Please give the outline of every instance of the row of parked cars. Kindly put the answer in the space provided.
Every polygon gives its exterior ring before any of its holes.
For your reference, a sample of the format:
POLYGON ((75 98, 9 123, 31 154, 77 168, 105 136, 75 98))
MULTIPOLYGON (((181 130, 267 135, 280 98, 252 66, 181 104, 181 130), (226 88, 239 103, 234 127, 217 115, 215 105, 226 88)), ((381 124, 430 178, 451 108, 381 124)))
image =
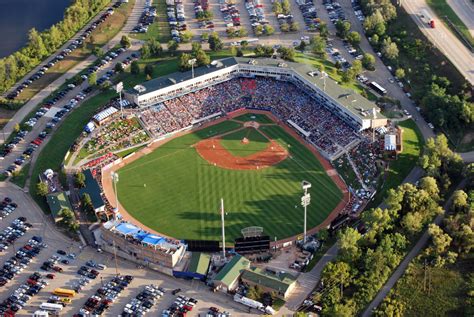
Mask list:
POLYGON ((247 10, 250 17, 250 19, 251 25, 254 30, 258 26, 262 26, 270 23, 269 22, 265 17, 265 14, 263 6, 260 2, 259 0, 246 0, 245 2, 245 6, 247 10))
POLYGON ((6 217, 12 213, 18 206, 17 204, 13 202, 11 198, 7 197, 5 197, 0 203, 0 220, 6 217))
POLYGON ((161 298, 164 295, 165 291, 163 288, 153 285, 146 285, 144 289, 134 298, 127 304, 125 306, 123 311, 121 315, 123 317, 134 317, 145 316, 155 304, 157 300, 161 298))
POLYGON ((320 22, 317 16, 317 11, 315 6, 314 5, 313 0, 296 0, 296 2, 303 16, 304 22, 305 20, 306 30, 309 31, 316 31, 317 27, 319 26, 319 22, 320 22))
POLYGON ((188 312, 192 311, 194 307, 197 303, 198 302, 196 299, 179 295, 174 302, 170 305, 168 309, 163 311, 162 313, 162 317, 182 317, 186 316, 188 312))
POLYGON ((337 1, 329 0, 323 0, 323 4, 324 4, 329 16, 331 22, 334 24, 339 20, 345 21, 346 17, 344 11, 341 6, 337 1))
POLYGON ((152 5, 151 0, 146 0, 145 7, 143 11, 138 24, 133 28, 132 32, 141 33, 145 33, 147 32, 149 27, 154 21, 157 14, 156 7, 152 5))
POLYGON ((166 0, 167 8, 167 19, 170 26, 171 34, 172 39, 177 42, 181 42, 181 33, 187 29, 187 26, 185 22, 186 18, 184 9, 184 5, 181 0, 166 0))
POLYGON ((103 286, 98 289, 94 295, 88 298, 86 302, 81 309, 79 313, 74 316, 84 316, 93 315, 100 316, 109 308, 112 303, 116 301, 120 294, 132 281, 133 277, 129 275, 123 276, 117 276, 113 278, 103 286))
POLYGON ((54 57, 51 61, 43 65, 38 72, 37 72, 16 88, 14 91, 7 95, 7 98, 12 100, 16 98, 20 93, 35 81, 41 78, 49 68, 53 67, 57 63, 62 60, 76 49, 83 45, 84 41, 91 35, 92 31, 98 27, 101 24, 110 16, 114 13, 114 8, 117 8, 123 3, 119 0, 95 21, 91 24, 78 39, 74 40, 69 46, 60 53, 54 57))
POLYGON ((39 272, 35 272, 29 276, 26 282, 25 282, 12 292, 11 295, 0 304, 0 312, 1 316, 15 316, 18 311, 24 308, 28 301, 34 296, 42 289, 49 284, 39 272))
MULTIPOLYGON (((14 243, 17 239, 25 234, 32 226, 31 224, 26 222, 26 217, 19 217, 11 223, 9 227, 5 228, 0 235, 0 250, 3 251, 7 250, 9 245, 14 243)), ((10 203, 13 204, 15 203, 10 203)))
POLYGON ((16 275, 23 271, 40 252, 45 246, 45 245, 33 237, 30 241, 22 247, 8 260, 4 264, 0 270, 0 286, 3 286, 13 279, 16 275))
POLYGON ((201 28, 212 29, 214 28, 214 24, 211 18, 210 17, 204 18, 203 17, 205 12, 209 12, 209 1, 207 0, 194 0, 194 10, 196 18, 199 20, 199 27, 201 28))
POLYGON ((226 24, 226 27, 238 27, 241 25, 240 14, 239 10, 238 10, 234 1, 230 0, 219 0, 219 2, 220 10, 223 16, 223 18, 226 24))
POLYGON ((360 1, 358 0, 351 0, 352 6, 355 14, 357 18, 360 22, 364 22, 365 18, 365 16, 362 11, 362 6, 361 8, 360 1))

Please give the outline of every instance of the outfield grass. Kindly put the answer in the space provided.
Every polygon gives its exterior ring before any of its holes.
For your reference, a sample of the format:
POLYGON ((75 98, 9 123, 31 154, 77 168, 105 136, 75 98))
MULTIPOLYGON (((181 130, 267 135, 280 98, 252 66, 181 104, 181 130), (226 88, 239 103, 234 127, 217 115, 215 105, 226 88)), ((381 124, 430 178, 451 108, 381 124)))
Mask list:
POLYGON ((231 133, 222 136, 220 142, 223 147, 234 156, 243 157, 248 156, 266 149, 270 141, 254 128, 245 128, 238 131, 231 133), (242 143, 243 138, 246 138, 250 141, 247 143, 242 143))
POLYGON ((382 176, 382 181, 383 183, 377 192, 373 200, 369 203, 368 208, 375 207, 379 205, 386 196, 388 190, 396 187, 402 183, 405 178, 415 166, 421 154, 421 151, 424 144, 424 140, 421 133, 413 120, 410 119, 397 123, 403 130, 403 150, 401 154, 399 154, 397 160, 390 161, 388 170, 385 171, 385 175, 382 176))
POLYGON ((226 235, 228 243, 241 234, 240 230, 249 226, 262 226, 268 235, 280 239, 301 233, 303 228, 303 210, 300 206, 301 187, 300 182, 304 179, 309 181, 314 185, 310 191, 314 202, 308 209, 308 227, 313 227, 321 223, 336 206, 342 198, 342 193, 327 175, 319 162, 309 150, 278 126, 264 126, 265 133, 289 149, 291 157, 274 166, 259 170, 229 170, 213 166, 199 156, 191 145, 210 136, 234 130, 241 125, 232 121, 224 122, 172 140, 158 148, 153 152, 135 161, 119 170, 118 196, 121 203, 134 218, 161 233, 182 239, 219 239, 221 232, 219 206, 220 198, 224 198, 226 213, 226 235))
POLYGON ((427 4, 433 9, 438 16, 453 32, 461 41, 463 43, 471 50, 474 45, 474 39, 471 34, 468 28, 458 16, 455 12, 447 2, 446 0, 426 0, 427 4), (445 20, 447 17, 452 24, 445 20), (468 42, 467 46, 465 42, 468 42))

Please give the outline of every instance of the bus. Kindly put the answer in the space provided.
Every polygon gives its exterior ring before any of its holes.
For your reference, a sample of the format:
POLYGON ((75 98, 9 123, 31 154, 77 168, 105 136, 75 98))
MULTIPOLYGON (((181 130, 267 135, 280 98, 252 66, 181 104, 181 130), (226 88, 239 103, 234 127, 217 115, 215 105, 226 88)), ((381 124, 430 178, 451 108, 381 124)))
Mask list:
POLYGON ((67 289, 61 288, 56 288, 53 292, 53 294, 58 296, 65 297, 74 297, 76 293, 74 290, 67 289))
POLYGON ((381 95, 385 95, 387 92, 385 88, 384 88, 374 81, 373 81, 371 82, 370 82, 369 86, 375 91, 379 94, 381 95))
POLYGON ((63 309, 63 305, 60 304, 48 303, 45 302, 40 305, 40 309, 45 311, 52 312, 58 312, 62 310, 63 309))

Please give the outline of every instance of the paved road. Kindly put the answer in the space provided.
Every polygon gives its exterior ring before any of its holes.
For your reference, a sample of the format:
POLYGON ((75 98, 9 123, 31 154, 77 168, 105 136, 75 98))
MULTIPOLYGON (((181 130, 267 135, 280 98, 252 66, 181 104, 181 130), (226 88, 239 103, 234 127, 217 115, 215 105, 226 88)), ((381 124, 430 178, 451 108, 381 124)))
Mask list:
MULTIPOLYGON (((372 313, 374 309, 378 307, 378 306, 388 294, 398 280, 404 273, 408 265, 414 257, 416 257, 425 246, 428 241, 430 237, 427 229, 423 234, 416 244, 403 260, 389 279, 366 309, 362 315, 362 317, 369 317, 372 313)), ((446 214, 442 214, 437 216, 433 222, 435 224, 439 226, 445 215, 446 214)), ((452 195, 445 204, 443 210, 448 211, 451 204, 452 195)), ((464 186, 466 182, 465 179, 462 183, 457 186, 457 189, 465 187, 464 186)))
MULTIPOLYGON (((434 29, 431 28, 421 21, 419 14, 422 10, 426 10, 432 17, 436 17, 436 15, 425 2, 425 0, 407 0, 402 2, 403 6, 428 39, 448 58, 465 78, 472 84, 474 84, 474 54, 468 50, 446 26, 438 20, 434 29)), ((455 2, 462 2, 460 0, 456 0, 455 2)), ((470 1, 468 0, 462 0, 462 1, 470 1)))
POLYGON ((474 38, 474 3, 470 0, 447 0, 447 2, 452 9, 454 10, 457 15, 468 28, 470 33, 474 38))
MULTIPOLYGON (((87 68, 97 59, 93 54, 85 60, 81 62, 68 71, 34 96, 22 107, 21 107, 3 128, 0 134, 0 139, 2 143, 5 141, 4 137, 7 138, 13 131, 16 124, 22 122, 28 115, 35 108, 47 97, 55 90, 63 84, 70 78, 74 76, 78 73, 87 68)), ((129 33, 138 22, 139 19, 145 5, 145 0, 137 0, 125 26, 123 28, 115 37, 102 47, 103 51, 107 51, 119 43, 122 35, 129 33)))

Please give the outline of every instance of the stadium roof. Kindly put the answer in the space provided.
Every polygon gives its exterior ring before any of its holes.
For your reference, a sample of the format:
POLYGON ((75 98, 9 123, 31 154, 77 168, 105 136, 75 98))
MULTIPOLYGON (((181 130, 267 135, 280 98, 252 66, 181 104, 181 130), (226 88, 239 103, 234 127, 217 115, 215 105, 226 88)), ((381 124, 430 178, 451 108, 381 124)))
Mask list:
POLYGON ((214 279, 214 281, 218 281, 228 286, 232 284, 240 275, 243 270, 250 267, 250 261, 244 257, 240 255, 235 255, 219 272, 214 279))
POLYGON ((285 293, 288 289, 296 280, 294 276, 288 273, 284 272, 278 272, 276 273, 265 270, 258 268, 248 269, 243 271, 242 278, 244 280, 249 281, 254 283, 276 291, 276 292, 285 293))
POLYGON ((73 210, 71 206, 70 202, 67 196, 64 192, 57 192, 49 194, 46 197, 48 205, 51 211, 52 217, 56 218, 61 210, 65 209, 69 209, 71 211, 73 210))
POLYGON ((132 224, 126 222, 122 222, 114 228, 116 231, 124 235, 133 235, 141 231, 141 229, 132 224))
POLYGON ((98 122, 100 122, 112 115, 118 111, 116 108, 111 106, 93 116, 93 119, 98 122))
POLYGON ((208 254, 197 252, 193 252, 191 257, 190 264, 188 270, 190 272, 194 272, 203 275, 207 275, 207 271, 209 267, 211 256, 208 254))
MULTIPOLYGON (((324 80, 323 74, 319 73, 316 69, 307 64, 283 61, 278 59, 263 58, 230 57, 216 61, 211 65, 200 67, 194 69, 195 77, 214 72, 223 68, 239 64, 244 64, 249 65, 250 60, 256 61, 251 65, 267 67, 282 67, 291 68, 304 78, 325 92, 339 103, 355 114, 365 119, 382 119, 386 118, 380 113, 377 113, 375 118, 372 109, 378 109, 375 103, 352 90, 341 86, 335 81, 328 77, 324 80), (311 72, 313 76, 309 75, 311 72)), ((192 71, 178 72, 148 81, 134 87, 135 88, 128 91, 132 94, 141 95, 173 85, 180 82, 192 79, 192 71)))
POLYGON ((105 206, 105 205, 104 201, 101 195, 101 190, 97 182, 93 177, 91 172, 90 169, 84 171, 85 179, 85 187, 80 189, 80 196, 82 197, 84 193, 88 193, 91 198, 93 206, 95 210, 99 209, 105 206))

